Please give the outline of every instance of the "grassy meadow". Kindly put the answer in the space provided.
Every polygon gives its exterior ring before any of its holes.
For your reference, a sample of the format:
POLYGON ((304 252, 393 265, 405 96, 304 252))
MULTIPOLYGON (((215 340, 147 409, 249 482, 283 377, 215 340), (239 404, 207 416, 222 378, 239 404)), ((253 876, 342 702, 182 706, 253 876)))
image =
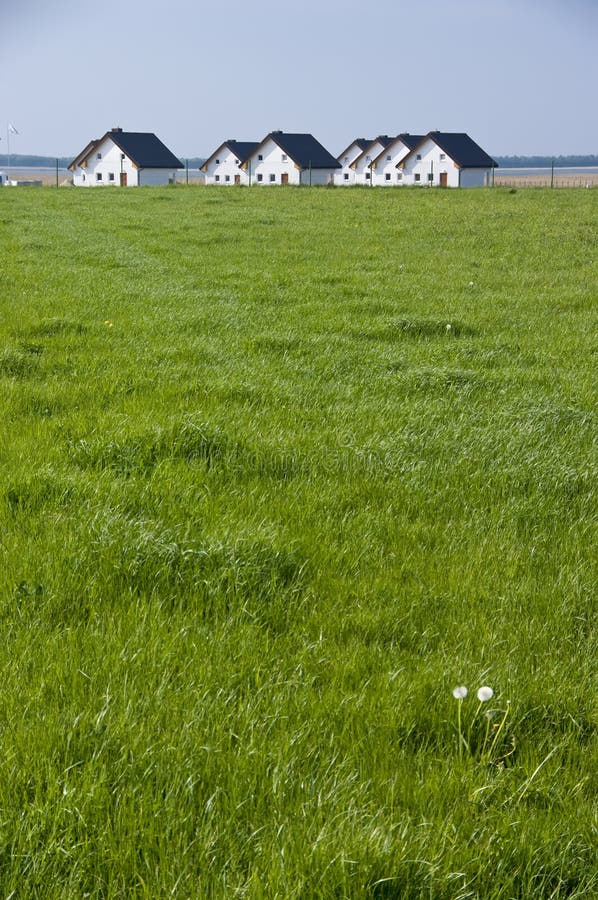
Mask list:
POLYGON ((233 189, 176 186, 162 190, 0 190, 0 622, 0 895, 7 898, 375 898, 400 900, 545 900, 598 897, 596 790, 596 409, 597 191, 233 189), (488 702, 475 697, 481 685, 494 689, 488 702), (461 684, 470 690, 463 700, 451 694, 461 684))

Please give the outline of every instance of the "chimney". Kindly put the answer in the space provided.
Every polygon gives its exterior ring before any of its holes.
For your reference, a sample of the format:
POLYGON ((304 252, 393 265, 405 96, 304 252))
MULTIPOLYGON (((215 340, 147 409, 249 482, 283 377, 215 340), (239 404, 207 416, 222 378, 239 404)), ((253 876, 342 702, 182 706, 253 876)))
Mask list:
POLYGON ((119 133, 117 132, 122 132, 122 128, 120 127, 114 127, 110 130, 114 133, 114 132, 119 133))

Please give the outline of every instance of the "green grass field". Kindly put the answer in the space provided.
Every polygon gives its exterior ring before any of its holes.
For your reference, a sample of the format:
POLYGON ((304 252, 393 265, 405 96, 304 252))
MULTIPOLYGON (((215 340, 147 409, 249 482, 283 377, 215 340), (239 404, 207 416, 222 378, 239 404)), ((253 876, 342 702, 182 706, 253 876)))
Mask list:
POLYGON ((597 191, 236 189, 172 188, 123 191, 0 190, 0 611, 2 635, 0 714, 0 895, 7 898, 370 898, 511 900, 598 897, 596 793, 596 409, 597 191), (476 690, 492 686, 494 698, 478 704, 476 690), (451 695, 457 684, 470 688, 463 701, 451 695))

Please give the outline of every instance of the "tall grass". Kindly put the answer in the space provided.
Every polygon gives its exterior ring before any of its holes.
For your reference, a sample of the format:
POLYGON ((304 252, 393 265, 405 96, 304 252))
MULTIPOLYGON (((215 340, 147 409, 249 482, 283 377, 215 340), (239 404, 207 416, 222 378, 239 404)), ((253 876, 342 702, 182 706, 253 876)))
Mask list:
POLYGON ((0 708, 0 888, 6 897, 473 898, 586 898, 598 893, 595 855, 596 683, 595 679, 596 489, 596 205, 595 191, 380 191, 201 189, 179 187, 130 191, 4 191, 0 197, 0 405, 0 614, 3 644, 0 708), (510 700, 509 716, 490 757, 473 727, 467 752, 460 752, 453 686, 466 684, 462 728, 469 728, 480 684, 493 686, 491 729, 510 700))

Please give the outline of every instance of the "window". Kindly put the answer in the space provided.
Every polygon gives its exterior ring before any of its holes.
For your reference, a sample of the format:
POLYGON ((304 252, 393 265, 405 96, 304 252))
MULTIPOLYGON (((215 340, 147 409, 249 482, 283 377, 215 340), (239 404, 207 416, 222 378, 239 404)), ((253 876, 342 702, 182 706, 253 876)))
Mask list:
POLYGON ((445 160, 446 158, 446 157, 445 153, 441 153, 439 158, 441 159, 439 160, 445 160))
POLYGON ((348 173, 344 173, 344 177, 343 175, 345 181, 349 181, 349 175, 348 173))
POLYGON ((263 161, 263 154, 258 154, 258 161, 263 161))
POLYGON ((391 179, 391 175, 390 173, 386 173, 385 176, 385 181, 390 181, 391 179))
POLYGON ((391 161, 391 155, 387 155, 386 158, 387 161, 391 161))
POLYGON ((220 175, 216 174, 214 177, 215 182, 219 182, 220 180, 220 175))
POLYGON ((433 173, 431 172, 427 175, 428 182, 433 182, 434 178, 433 173))
POLYGON ((96 154, 96 158, 99 160, 103 159, 102 158, 102 156, 101 152, 99 152, 96 154))
POLYGON ((366 172, 365 174, 365 178, 366 180, 370 180, 371 178, 371 172, 366 172))
POLYGON ((217 158, 215 161, 216 166, 217 165, 220 164, 220 159, 217 158))
POLYGON ((225 182, 230 182, 230 175, 226 175, 225 178, 225 182))
POLYGON ((257 182, 262 182, 263 180, 263 176, 260 172, 258 175, 257 173, 257 182))
POLYGON ((415 173, 414 177, 414 181, 416 182, 420 182, 421 178, 421 176, 419 173, 415 173))
POLYGON ((350 157, 346 156, 344 158, 344 163, 347 164, 348 164, 349 160, 349 158, 350 157))
POLYGON ((274 174, 270 174, 269 179, 269 180, 271 183, 275 183, 276 179, 276 175, 274 174))
POLYGON ((102 173, 100 172, 101 173, 96 173, 96 180, 97 182, 101 182, 102 180, 102 173))
POLYGON ((115 177, 114 173, 109 173, 108 178, 110 182, 114 182, 115 178, 115 177))
POLYGON ((282 154, 282 161, 285 162, 286 162, 288 158, 287 155, 288 154, 282 154))
POLYGON ((417 161, 418 160, 421 160, 422 158, 421 154, 418 153, 416 156, 417 161))
POLYGON ((400 172, 401 171, 397 172, 397 181, 398 181, 402 180, 403 174, 404 173, 400 172))
POLYGON ((121 153, 120 157, 122 159, 120 160, 125 160, 126 156, 125 157, 125 153, 121 153))

